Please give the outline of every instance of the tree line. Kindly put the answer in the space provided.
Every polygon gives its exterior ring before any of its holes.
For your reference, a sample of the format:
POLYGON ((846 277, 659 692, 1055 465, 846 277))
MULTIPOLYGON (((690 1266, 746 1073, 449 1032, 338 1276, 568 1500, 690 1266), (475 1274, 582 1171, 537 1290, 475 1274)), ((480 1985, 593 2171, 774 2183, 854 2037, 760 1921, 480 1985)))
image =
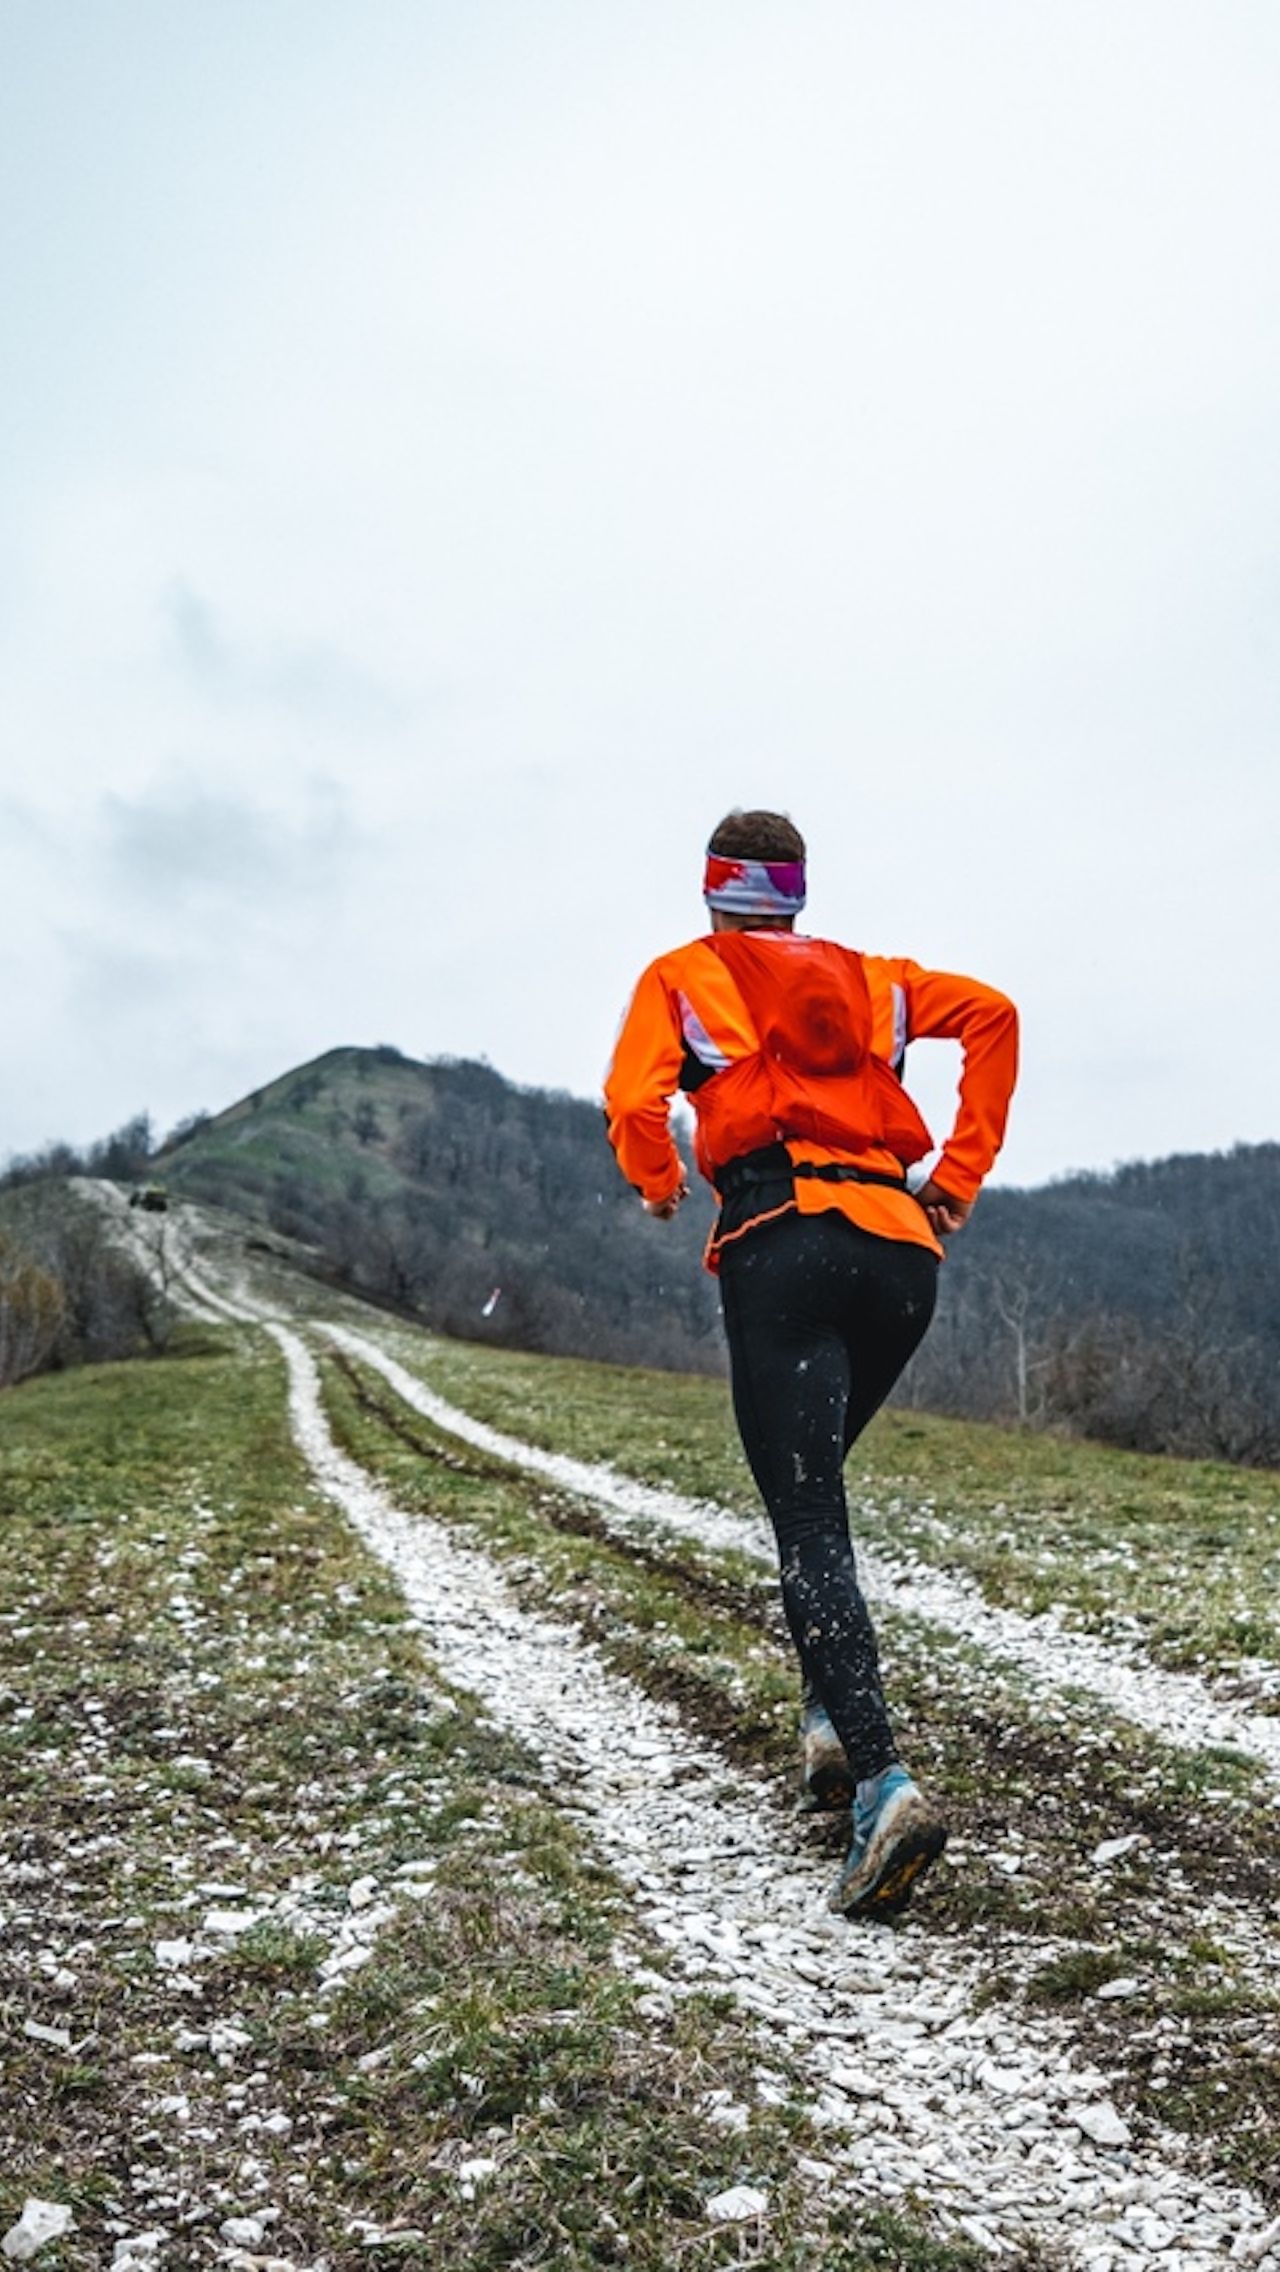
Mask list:
POLYGON ((1061 1426, 1118 1446, 1273 1466, 1280 1458, 1280 1145, 1257 1145, 1071 1177, 1033 1192, 990 1190, 947 1255, 935 1324, 903 1383, 902 1394, 925 1408, 1036 1427, 1061 1426))

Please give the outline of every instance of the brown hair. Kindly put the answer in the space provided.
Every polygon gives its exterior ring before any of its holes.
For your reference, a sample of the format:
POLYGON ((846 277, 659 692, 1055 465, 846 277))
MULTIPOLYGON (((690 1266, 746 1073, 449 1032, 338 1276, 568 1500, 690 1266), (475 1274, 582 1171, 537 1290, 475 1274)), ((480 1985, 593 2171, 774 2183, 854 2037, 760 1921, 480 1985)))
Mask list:
POLYGON ((771 811, 735 809, 725 816, 713 832, 707 848, 709 853, 729 859, 752 859, 763 862, 802 862, 807 854, 804 838, 787 815, 771 811))

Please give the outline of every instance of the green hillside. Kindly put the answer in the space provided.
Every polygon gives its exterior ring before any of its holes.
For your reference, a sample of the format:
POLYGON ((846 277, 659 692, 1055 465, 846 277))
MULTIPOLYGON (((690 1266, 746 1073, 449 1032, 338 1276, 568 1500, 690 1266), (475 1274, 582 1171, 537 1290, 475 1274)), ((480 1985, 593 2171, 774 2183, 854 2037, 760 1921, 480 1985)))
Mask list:
POLYGON ((417 1063, 390 1047, 331 1050, 185 1132, 153 1164, 173 1192, 237 1211, 310 1247, 322 1275, 412 1311, 446 1330, 504 1343, 701 1370, 720 1364, 714 1294, 698 1263, 710 1211, 702 1198, 671 1226, 650 1222, 618 1175, 595 1107, 568 1096, 513 1086, 484 1063, 417 1063))

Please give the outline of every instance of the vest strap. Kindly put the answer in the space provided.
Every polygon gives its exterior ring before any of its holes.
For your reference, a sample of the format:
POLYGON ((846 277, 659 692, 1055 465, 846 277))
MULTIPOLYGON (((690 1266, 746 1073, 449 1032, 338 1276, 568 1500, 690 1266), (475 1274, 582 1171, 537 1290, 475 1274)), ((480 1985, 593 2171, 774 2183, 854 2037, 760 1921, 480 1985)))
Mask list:
POLYGON ((830 1182, 854 1182, 881 1186, 897 1190, 907 1190, 906 1177, 862 1168, 847 1162, 816 1163, 792 1161, 783 1143, 779 1142, 738 1156, 715 1168, 715 1186, 723 1198, 733 1197, 755 1186, 777 1182, 780 1177, 830 1182))

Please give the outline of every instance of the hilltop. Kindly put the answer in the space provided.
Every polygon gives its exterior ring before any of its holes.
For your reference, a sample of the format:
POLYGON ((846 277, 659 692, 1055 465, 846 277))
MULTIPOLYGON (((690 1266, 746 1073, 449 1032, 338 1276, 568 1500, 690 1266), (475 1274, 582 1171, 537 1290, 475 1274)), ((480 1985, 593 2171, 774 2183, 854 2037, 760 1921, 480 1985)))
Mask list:
POLYGON ((716 1369, 720 1362, 714 1291, 698 1264, 711 1206, 702 1194, 671 1226, 648 1220, 618 1176, 597 1107, 563 1094, 514 1086, 486 1064, 470 1061, 420 1062, 384 1047, 340 1047, 284 1075, 216 1115, 189 1124, 154 1160, 153 1169, 176 1194, 220 1205, 304 1244, 322 1275, 421 1315, 442 1329, 497 1342, 690 1369, 716 1369))

